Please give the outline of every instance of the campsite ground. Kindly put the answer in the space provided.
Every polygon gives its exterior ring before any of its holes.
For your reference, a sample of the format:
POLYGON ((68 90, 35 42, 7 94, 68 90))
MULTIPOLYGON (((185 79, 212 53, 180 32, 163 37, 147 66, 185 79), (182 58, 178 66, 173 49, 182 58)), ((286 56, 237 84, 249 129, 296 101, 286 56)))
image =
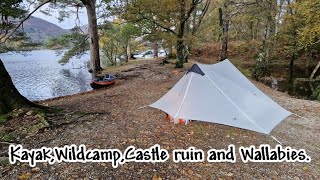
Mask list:
MULTIPOLYGON (((207 151, 212 148, 219 149, 226 149, 229 144, 234 144, 237 149, 241 146, 268 144, 274 147, 277 143, 269 136, 249 131, 221 125, 194 121, 187 126, 170 123, 164 119, 165 113, 151 108, 141 108, 157 100, 173 86, 183 74, 189 65, 183 69, 174 69, 172 63, 161 66, 156 61, 143 61, 136 64, 131 64, 120 70, 123 72, 116 74, 120 77, 115 86, 86 93, 44 101, 40 103, 62 110, 48 115, 48 121, 55 126, 51 129, 44 129, 40 132, 32 133, 21 129, 18 140, 25 148, 35 148, 61 146, 75 144, 84 144, 89 148, 117 148, 122 150, 131 145, 140 148, 147 148, 155 144, 159 144, 170 152, 174 149, 181 148, 186 149, 191 146, 207 151)), ((295 99, 284 93, 275 91, 260 83, 254 82, 260 89, 285 108, 306 118, 306 120, 293 115, 286 119, 272 131, 272 134, 286 145, 298 149, 305 149, 312 159, 311 163, 242 163, 237 152, 237 163, 175 163, 170 159, 164 163, 127 163, 115 169, 108 163, 62 163, 51 165, 44 163, 38 164, 36 168, 31 168, 25 163, 2 166, 1 171, 4 179, 24 179, 28 178, 37 179, 104 179, 108 177, 112 179, 235 179, 320 179, 320 173, 320 103, 314 101, 295 99)), ((15 118, 9 121, 7 126, 14 126, 14 122, 24 123, 34 117, 29 113, 15 118)))

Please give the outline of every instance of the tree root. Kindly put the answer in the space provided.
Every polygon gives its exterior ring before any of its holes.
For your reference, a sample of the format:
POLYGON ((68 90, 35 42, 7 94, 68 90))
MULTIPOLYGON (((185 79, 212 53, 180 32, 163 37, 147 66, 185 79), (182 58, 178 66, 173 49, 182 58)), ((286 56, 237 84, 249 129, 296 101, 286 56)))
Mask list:
MULTIPOLYGON (((86 119, 88 120, 83 120, 77 121, 77 120, 61 122, 62 123, 56 123, 48 121, 46 122, 48 123, 47 126, 44 127, 39 129, 38 132, 42 133, 43 132, 48 129, 54 129, 64 126, 71 125, 69 124, 81 123, 91 121, 91 119, 86 119)), ((87 113, 82 113, 79 115, 78 115, 77 119, 79 119, 85 116, 92 115, 102 115, 106 114, 108 115, 112 114, 109 112, 105 113, 93 112, 85 112, 87 113)), ((76 112, 72 113, 75 115, 77 115, 76 112)))

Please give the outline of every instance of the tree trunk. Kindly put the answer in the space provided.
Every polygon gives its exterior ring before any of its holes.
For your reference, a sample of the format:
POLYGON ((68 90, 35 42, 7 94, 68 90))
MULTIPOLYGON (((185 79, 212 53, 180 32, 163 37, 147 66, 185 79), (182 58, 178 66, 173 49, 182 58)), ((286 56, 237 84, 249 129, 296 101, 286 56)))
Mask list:
POLYGON ((90 59, 91 61, 93 74, 95 75, 97 72, 102 70, 100 62, 99 41, 98 31, 96 15, 95 2, 95 0, 82 0, 82 1, 86 8, 88 19, 89 28, 88 29, 89 36, 90 54, 90 59))
POLYGON ((261 46, 261 52, 263 55, 260 60, 269 64, 272 58, 272 49, 274 45, 273 44, 272 37, 276 36, 275 35, 276 27, 276 11, 277 1, 275 0, 269 0, 265 3, 268 3, 266 4, 261 5, 268 10, 266 15, 267 19, 266 18, 265 30, 261 46), (264 6, 268 5, 267 6, 267 7, 264 6))
POLYGON ((158 44, 156 40, 154 43, 153 41, 153 50, 154 58, 158 57, 158 44))
POLYGON ((184 57, 184 48, 185 50, 184 42, 182 38, 178 38, 177 43, 177 59, 176 66, 177 68, 181 68, 183 67, 184 57))
POLYGON ((250 32, 251 40, 254 40, 255 39, 254 30, 254 22, 252 21, 250 21, 249 26, 250 32))
POLYGON ((189 45, 185 46, 185 57, 184 62, 187 63, 190 55, 191 47, 192 46, 191 43, 189 45))
POLYGON ((305 69, 305 76, 309 76, 310 72, 309 70, 310 66, 311 57, 306 60, 305 69))
POLYGON ((288 89, 289 95, 293 90, 293 76, 294 68, 294 64, 296 57, 295 53, 293 53, 291 59, 289 67, 289 78, 288 89))
POLYGON ((185 42, 184 38, 185 34, 186 14, 185 15, 186 8, 186 4, 185 0, 180 0, 180 20, 179 18, 180 23, 178 32, 177 37, 177 58, 176 67, 178 68, 182 68, 185 58, 184 54, 185 52, 185 42))
POLYGON ((9 112, 15 109, 26 107, 28 107, 37 106, 31 102, 19 93, 17 89, 15 87, 12 81, 10 76, 5 68, 5 67, 2 61, 0 59, 0 114, 4 114, 9 112))
MULTIPOLYGON (((223 13, 222 9, 220 7, 219 9, 219 13, 220 25, 222 29, 222 42, 220 56, 220 61, 222 61, 228 58, 228 35, 229 25, 229 21, 227 13, 223 13)), ((226 7, 225 8, 226 10, 226 7)))
POLYGON ((263 55, 264 53, 263 61, 268 62, 270 61, 270 38, 272 29, 271 27, 272 17, 270 16, 268 16, 267 21, 265 28, 265 32, 263 42, 262 40, 262 45, 263 55))
POLYGON ((128 62, 131 58, 131 50, 130 41, 130 37, 127 42, 126 51, 126 57, 127 55, 126 62, 128 62))
MULTIPOLYGON (((289 78, 288 89, 288 93, 291 94, 293 90, 293 73, 294 63, 298 55, 297 46, 297 41, 296 39, 297 35, 297 31, 295 28, 292 33, 293 38, 292 51, 293 51, 292 53, 291 60, 289 66, 289 78)), ((289 7, 288 11, 289 10, 290 15, 294 16, 295 15, 294 11, 290 5, 291 5, 291 1, 289 0, 287 0, 287 2, 289 7)), ((295 19, 291 19, 291 22, 293 25, 297 23, 293 20, 295 19)))
POLYGON ((320 60, 317 65, 313 71, 310 76, 310 79, 312 79, 320 67, 320 60))
POLYGON ((306 78, 295 78, 295 80, 293 81, 298 82, 296 81, 303 82, 309 82, 313 83, 316 82, 320 82, 320 77, 312 79, 306 78))
POLYGON ((168 56, 167 54, 168 58, 175 58, 175 55, 173 51, 173 44, 175 43, 172 43, 171 39, 168 43, 168 56))
POLYGON ((220 61, 222 61, 228 58, 228 25, 226 21, 224 24, 223 30, 224 28, 223 33, 223 37, 221 51, 220 57, 220 61))

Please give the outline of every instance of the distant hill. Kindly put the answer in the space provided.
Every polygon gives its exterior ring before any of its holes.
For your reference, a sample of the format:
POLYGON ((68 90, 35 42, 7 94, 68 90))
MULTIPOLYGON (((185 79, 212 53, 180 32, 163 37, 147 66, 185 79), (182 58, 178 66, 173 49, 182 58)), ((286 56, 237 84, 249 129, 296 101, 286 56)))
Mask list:
POLYGON ((31 17, 23 23, 24 32, 30 37, 32 41, 37 42, 45 42, 46 40, 47 39, 51 37, 55 37, 60 35, 70 33, 70 31, 66 29, 64 29, 58 26, 43 19, 35 17, 31 16, 33 17, 31 17))
POLYGON ((26 31, 28 30, 31 31, 36 31, 49 34, 64 33, 69 32, 69 30, 64 29, 60 27, 59 26, 49 22, 43 19, 35 17, 32 16, 32 17, 27 20, 23 23, 23 25, 26 31))

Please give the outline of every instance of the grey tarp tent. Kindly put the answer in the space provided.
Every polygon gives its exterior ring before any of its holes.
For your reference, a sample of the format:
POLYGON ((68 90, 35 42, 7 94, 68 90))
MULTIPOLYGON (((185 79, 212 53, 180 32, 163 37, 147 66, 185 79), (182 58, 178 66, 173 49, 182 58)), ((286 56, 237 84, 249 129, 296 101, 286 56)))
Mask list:
POLYGON ((185 75, 177 82, 173 88, 157 101, 149 106, 162 110, 175 118, 187 119, 194 120, 217 123, 250 130, 266 134, 269 134, 273 128, 292 113, 283 108, 261 91, 252 83, 227 59, 222 62, 211 65, 197 64, 193 65, 185 75))

